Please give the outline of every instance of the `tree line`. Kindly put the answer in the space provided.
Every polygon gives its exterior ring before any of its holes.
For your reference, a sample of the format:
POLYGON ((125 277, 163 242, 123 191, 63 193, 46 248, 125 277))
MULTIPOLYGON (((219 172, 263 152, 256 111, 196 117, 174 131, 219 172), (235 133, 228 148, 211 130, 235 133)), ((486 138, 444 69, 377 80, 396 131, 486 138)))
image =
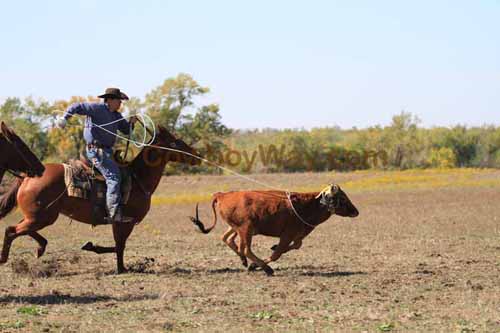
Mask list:
MULTIPOLYGON (((422 128, 418 118, 410 113, 402 112, 393 117, 391 124, 360 129, 342 129, 336 126, 310 129, 260 129, 250 130, 232 129, 223 124, 218 104, 199 105, 198 98, 209 93, 209 88, 201 85, 188 74, 181 73, 175 77, 166 79, 163 83, 149 92, 144 99, 132 98, 123 105, 125 115, 132 113, 145 113, 156 123, 166 127, 198 150, 201 155, 214 163, 245 173, 260 172, 293 172, 312 171, 378 169, 439 168, 463 167, 500 168, 500 128, 492 125, 477 127, 462 126, 422 128)), ((78 101, 98 101, 95 97, 90 96, 52 102, 30 97, 23 99, 16 97, 7 98, 0 106, 0 118, 11 126, 43 162, 59 162, 78 157, 84 149, 83 132, 83 120, 80 116, 71 118, 69 125, 63 130, 54 127, 55 120, 71 104, 78 101)), ((209 164, 193 167, 173 163, 168 165, 165 173, 221 173, 220 169, 209 164)), ((142 138, 142 129, 137 125, 133 134, 133 138, 142 138)), ((127 159, 131 159, 138 151, 132 144, 127 159)), ((124 143, 120 142, 117 149, 124 150, 124 143)))

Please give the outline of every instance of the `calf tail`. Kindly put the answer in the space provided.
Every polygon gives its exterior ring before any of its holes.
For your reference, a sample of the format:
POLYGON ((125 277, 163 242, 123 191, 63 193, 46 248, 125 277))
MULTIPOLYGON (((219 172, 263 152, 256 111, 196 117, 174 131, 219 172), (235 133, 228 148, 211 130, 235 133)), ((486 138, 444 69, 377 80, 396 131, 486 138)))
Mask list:
POLYGON ((214 217, 213 224, 210 228, 205 228, 205 227, 199 218, 198 209, 198 203, 196 206, 196 217, 190 217, 191 221, 197 226, 202 233, 207 234, 214 228, 217 222, 217 214, 216 210, 217 198, 214 198, 212 202, 212 206, 214 217))
POLYGON ((0 219, 1 219, 8 215, 17 205, 17 194, 20 187, 22 183, 23 179, 17 178, 13 182, 10 187, 0 198, 0 219))

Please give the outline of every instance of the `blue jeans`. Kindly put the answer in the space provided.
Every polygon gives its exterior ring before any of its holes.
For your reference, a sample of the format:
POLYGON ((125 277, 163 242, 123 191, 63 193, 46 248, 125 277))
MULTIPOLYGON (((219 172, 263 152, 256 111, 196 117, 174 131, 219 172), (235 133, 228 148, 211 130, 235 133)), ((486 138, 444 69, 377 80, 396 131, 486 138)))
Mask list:
POLYGON ((108 148, 97 148, 93 147, 91 148, 87 147, 87 156, 93 164, 95 168, 99 170, 105 179, 107 187, 106 203, 108 209, 108 213, 111 218, 115 215, 120 204, 121 196, 121 190, 120 186, 121 182, 121 174, 118 166, 112 158, 112 149, 108 148))

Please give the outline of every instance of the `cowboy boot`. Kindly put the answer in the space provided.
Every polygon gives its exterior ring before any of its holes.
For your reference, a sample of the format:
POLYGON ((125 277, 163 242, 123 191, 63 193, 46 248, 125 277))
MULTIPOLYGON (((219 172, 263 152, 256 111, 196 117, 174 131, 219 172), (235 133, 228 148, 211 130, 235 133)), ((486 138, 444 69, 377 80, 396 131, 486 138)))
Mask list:
POLYGON ((122 208, 121 206, 117 208, 113 217, 107 217, 106 219, 110 224, 115 223, 130 223, 134 221, 134 218, 132 217, 127 216, 123 216, 122 212, 122 208))

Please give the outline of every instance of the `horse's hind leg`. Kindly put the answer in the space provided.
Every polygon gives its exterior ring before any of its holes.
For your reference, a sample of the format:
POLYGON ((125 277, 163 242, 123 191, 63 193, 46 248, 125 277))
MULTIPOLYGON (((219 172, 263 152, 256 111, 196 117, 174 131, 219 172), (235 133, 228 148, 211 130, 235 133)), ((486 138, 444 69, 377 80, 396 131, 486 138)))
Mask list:
POLYGON ((36 231, 32 231, 27 234, 31 237, 37 242, 39 246, 37 250, 36 257, 39 258, 44 254, 48 241, 41 235, 37 232, 36 231))
POLYGON ((27 230, 32 222, 28 220, 22 220, 15 226, 8 226, 5 230, 4 241, 0 258, 0 264, 7 263, 9 255, 12 242, 18 237, 27 234, 27 230))
POLYGON ((37 231, 54 222, 57 216, 53 219, 49 219, 41 223, 37 221, 25 219, 21 220, 17 225, 7 227, 5 231, 4 241, 0 258, 0 264, 6 263, 8 259, 12 242, 18 237, 25 235, 29 235, 38 242, 39 246, 38 252, 37 252, 39 256, 43 255, 47 241, 46 239, 36 232, 37 231))
POLYGON ((14 226, 10 226, 5 229, 5 231, 4 240, 2 250, 0 257, 0 264, 3 264, 7 262, 9 256, 10 250, 11 245, 13 240, 19 236, 16 233, 16 227, 14 226))

